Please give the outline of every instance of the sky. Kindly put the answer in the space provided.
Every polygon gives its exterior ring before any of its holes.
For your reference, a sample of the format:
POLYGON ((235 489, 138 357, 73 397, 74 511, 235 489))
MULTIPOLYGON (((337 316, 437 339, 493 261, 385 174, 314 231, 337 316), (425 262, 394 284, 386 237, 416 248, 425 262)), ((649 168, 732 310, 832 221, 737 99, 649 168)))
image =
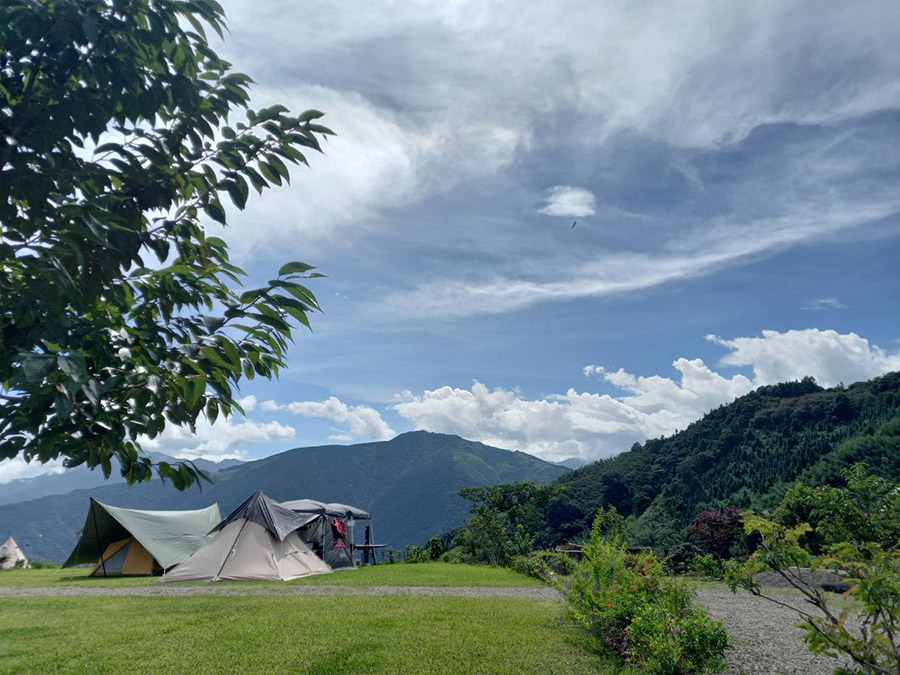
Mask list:
MULTIPOLYGON (((290 259, 311 263, 328 276, 311 284, 325 310, 298 334, 280 381, 249 381, 242 389, 246 416, 199 426, 197 434, 173 428, 144 447, 186 457, 254 459, 299 446, 384 440, 414 428, 453 434, 557 461, 572 457, 588 461, 614 455, 647 438, 670 434, 759 385, 811 376, 827 387, 900 369, 900 4, 894 2, 660 2, 320 2, 224 2, 231 32, 215 49, 255 80, 252 104, 321 110, 337 136, 284 186, 252 199, 245 212, 231 211, 225 232, 234 260, 260 281, 290 259)), ((0 463, 0 482, 46 470, 19 462, 0 463)))

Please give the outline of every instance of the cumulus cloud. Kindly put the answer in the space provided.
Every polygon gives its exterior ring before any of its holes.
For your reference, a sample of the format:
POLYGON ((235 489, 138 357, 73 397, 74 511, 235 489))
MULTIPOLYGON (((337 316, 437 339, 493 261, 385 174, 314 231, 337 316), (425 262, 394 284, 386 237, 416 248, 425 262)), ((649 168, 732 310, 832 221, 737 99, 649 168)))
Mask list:
POLYGON ((329 437, 332 441, 347 442, 363 439, 378 440, 386 440, 394 437, 396 433, 382 418, 379 412, 373 408, 361 405, 351 406, 332 396, 323 401, 300 401, 281 404, 271 400, 265 401, 261 404, 262 409, 268 411, 287 411, 296 415, 329 419, 343 425, 344 429, 329 437))
POLYGON ((596 199, 593 193, 583 188, 562 185, 549 188, 545 194, 545 205, 537 211, 540 213, 549 216, 572 217, 585 217, 595 214, 596 199))
POLYGON ((437 432, 453 433, 502 447, 523 450, 554 461, 573 456, 590 461, 618 454, 637 441, 675 433, 717 406, 729 402, 761 385, 801 378, 810 374, 825 386, 856 381, 900 369, 900 351, 889 353, 856 335, 813 329, 781 333, 765 330, 760 337, 726 340, 711 336, 707 339, 730 350, 720 364, 753 368, 753 379, 739 373, 728 377, 709 368, 701 359, 678 358, 673 365, 679 377, 642 376, 597 365, 584 366, 585 376, 598 377, 621 392, 615 396, 569 389, 566 393, 528 399, 509 389, 489 387, 475 380, 470 390, 446 386, 416 394, 406 391, 392 408, 419 428, 437 432))
POLYGON ((20 457, 17 458, 0 460, 0 485, 2 485, 18 479, 29 478, 44 474, 57 474, 65 471, 61 461, 57 460, 52 460, 43 464, 37 461, 29 463, 20 457))
POLYGON ((195 434, 187 427, 168 425, 160 436, 153 439, 140 439, 142 447, 146 450, 159 452, 180 458, 193 459, 203 458, 218 461, 224 459, 240 459, 245 457, 245 444, 294 439, 296 433, 295 429, 275 421, 262 423, 249 420, 236 422, 231 418, 227 419, 219 418, 213 425, 203 418, 197 420, 195 434))
POLYGON ((889 352, 854 333, 840 334, 833 330, 805 329, 780 332, 768 330, 762 332, 761 336, 726 339, 711 335, 707 339, 730 350, 720 363, 727 366, 745 366, 753 368, 755 385, 799 379, 810 374, 823 386, 834 386, 841 382, 848 384, 900 369, 900 351, 889 352))

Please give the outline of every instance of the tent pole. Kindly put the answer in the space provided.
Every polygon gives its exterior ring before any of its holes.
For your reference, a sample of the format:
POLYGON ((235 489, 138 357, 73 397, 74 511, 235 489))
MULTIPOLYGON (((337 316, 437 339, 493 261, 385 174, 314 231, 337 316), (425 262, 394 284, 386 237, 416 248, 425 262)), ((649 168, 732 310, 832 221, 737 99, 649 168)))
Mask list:
POLYGON ((107 575, 104 556, 105 550, 101 539, 100 534, 96 521, 96 516, 94 510, 94 504, 95 500, 90 495, 90 511, 95 532, 97 536, 98 542, 100 545, 100 559, 104 577, 108 576, 107 575))
POLYGON ((245 518, 240 530, 235 538, 233 543, 228 553, 225 557, 220 568, 215 576, 212 580, 214 581, 218 579, 229 559, 234 551, 234 545, 238 542, 243 531, 249 519, 245 518))

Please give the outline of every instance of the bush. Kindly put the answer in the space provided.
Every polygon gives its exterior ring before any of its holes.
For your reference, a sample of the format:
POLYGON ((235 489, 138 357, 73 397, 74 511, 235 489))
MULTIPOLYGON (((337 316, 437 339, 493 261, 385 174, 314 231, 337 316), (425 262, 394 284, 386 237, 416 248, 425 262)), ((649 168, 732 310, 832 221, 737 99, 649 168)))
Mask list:
POLYGON ((723 579, 725 571, 724 563, 711 554, 708 553, 703 555, 697 556, 691 561, 691 572, 698 576, 711 579, 723 579))
POLYGON ((435 561, 439 560, 444 552, 444 546, 442 538, 437 536, 434 536, 427 541, 426 550, 431 561, 435 561))
POLYGON ((792 527, 748 513, 743 514, 745 530, 762 534, 762 544, 749 560, 740 565, 730 564, 726 578, 733 591, 741 588, 783 606, 792 607, 803 621, 799 626, 806 630, 805 639, 811 652, 835 657, 842 653, 852 659, 858 670, 841 672, 877 673, 900 675, 900 516, 900 485, 870 474, 866 465, 858 464, 842 471, 847 487, 819 487, 788 495, 788 507, 778 511, 782 515, 797 506, 799 494, 812 506, 808 511, 817 523, 814 528, 805 522, 792 527), (796 567, 808 567, 839 573, 850 587, 847 593, 855 600, 858 630, 847 624, 849 606, 837 611, 821 588, 796 573, 796 567), (801 594, 804 602, 791 605, 782 597, 769 597, 753 577, 761 571, 773 571, 801 594), (810 542, 826 547, 826 555, 816 557, 808 549, 810 542))
POLYGON ((403 562, 408 563, 417 563, 430 562, 432 559, 427 550, 419 546, 413 546, 407 545, 404 550, 403 555, 403 562))
POLYGON ((703 550, 698 546, 691 542, 681 542, 669 548, 664 561, 664 565, 667 571, 675 573, 688 573, 692 572, 694 568, 693 564, 695 557, 703 555, 703 550))
POLYGON ((50 561, 40 560, 34 560, 29 562, 32 569, 59 569, 59 565, 54 562, 50 561))
POLYGON ((660 560, 650 551, 630 556, 624 539, 622 518, 613 510, 606 512, 601 509, 594 523, 590 542, 584 548, 585 561, 577 564, 573 581, 567 593, 571 617, 597 639, 605 651, 621 656, 646 672, 668 674, 697 673, 715 670, 723 665, 722 656, 727 645, 727 635, 722 624, 711 620, 702 609, 692 603, 692 591, 683 581, 666 577, 660 560))
POLYGON ((575 572, 575 562, 571 557, 551 550, 533 551, 527 555, 514 556, 510 566, 514 571, 544 580, 549 580, 555 575, 567 576, 575 572))

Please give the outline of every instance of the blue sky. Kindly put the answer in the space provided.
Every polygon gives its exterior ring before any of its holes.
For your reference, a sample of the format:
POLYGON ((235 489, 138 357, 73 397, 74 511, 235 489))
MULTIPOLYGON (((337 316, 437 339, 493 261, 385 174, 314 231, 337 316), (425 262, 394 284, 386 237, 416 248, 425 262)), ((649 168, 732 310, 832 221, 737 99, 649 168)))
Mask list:
POLYGON ((245 3, 225 1, 231 32, 218 50, 256 81, 253 103, 320 109, 338 136, 285 188, 268 192, 231 218, 226 235, 236 261, 259 280, 288 260, 304 260, 329 276, 312 284, 326 311, 313 319, 314 333, 299 332, 281 381, 246 384, 247 417, 200 428, 196 436, 175 428, 147 447, 184 455, 258 457, 302 445, 380 440, 413 428, 448 432, 553 459, 608 457, 649 436, 672 433, 710 409, 765 383, 812 375, 827 386, 900 370, 900 59, 900 6, 895 2, 699 2, 676 8, 665 2, 402 2, 245 3))

